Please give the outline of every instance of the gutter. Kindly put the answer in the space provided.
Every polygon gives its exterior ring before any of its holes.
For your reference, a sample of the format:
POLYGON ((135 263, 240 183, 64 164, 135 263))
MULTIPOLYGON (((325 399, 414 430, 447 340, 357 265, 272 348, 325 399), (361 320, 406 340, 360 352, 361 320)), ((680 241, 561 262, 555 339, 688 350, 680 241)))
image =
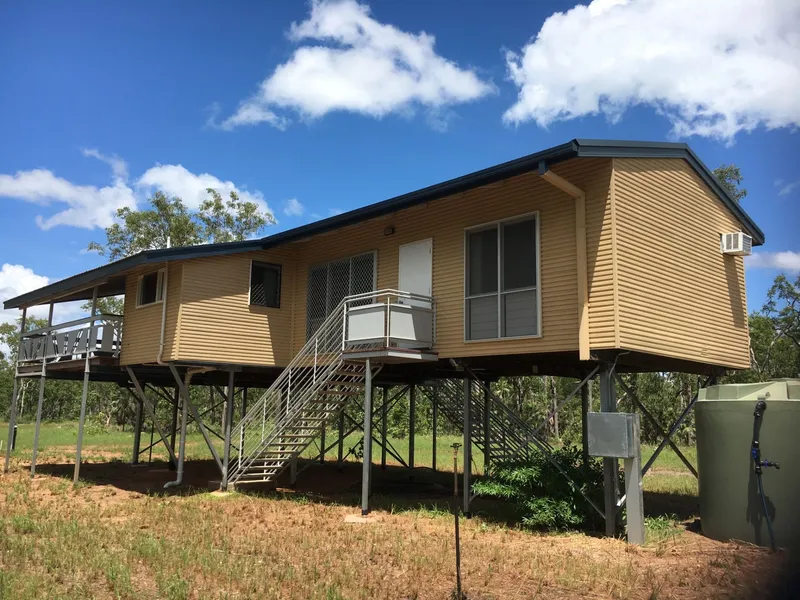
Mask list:
POLYGON ((579 307, 579 360, 584 361, 590 360, 589 315, 588 279, 586 229, 585 198, 585 192, 570 182, 549 170, 545 162, 541 160, 538 171, 540 177, 572 197, 575 202, 576 224, 576 246, 577 284, 579 307))

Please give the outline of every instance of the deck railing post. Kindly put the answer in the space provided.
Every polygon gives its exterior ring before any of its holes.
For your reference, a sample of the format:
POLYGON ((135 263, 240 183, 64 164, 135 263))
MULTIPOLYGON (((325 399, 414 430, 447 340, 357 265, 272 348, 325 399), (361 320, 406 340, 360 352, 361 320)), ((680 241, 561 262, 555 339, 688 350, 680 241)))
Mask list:
POLYGON ((590 471, 590 461, 588 441, 588 420, 587 415, 591 408, 591 379, 583 385, 581 392, 581 404, 582 426, 582 458, 584 471, 587 475, 590 471))
POLYGON ((94 335, 94 326, 96 313, 98 288, 94 285, 91 309, 91 317, 87 334, 89 339, 86 347, 85 362, 80 415, 76 448, 76 460, 73 479, 73 484, 76 485, 79 480, 81 461, 81 457, 88 391, 88 387, 90 376, 90 358, 92 351, 92 346, 94 335))
POLYGON ((490 449, 491 440, 490 435, 490 390, 491 382, 486 381, 484 389, 483 400, 484 404, 483 409, 483 431, 484 453, 484 460, 483 471, 484 475, 488 474, 491 454, 490 449))

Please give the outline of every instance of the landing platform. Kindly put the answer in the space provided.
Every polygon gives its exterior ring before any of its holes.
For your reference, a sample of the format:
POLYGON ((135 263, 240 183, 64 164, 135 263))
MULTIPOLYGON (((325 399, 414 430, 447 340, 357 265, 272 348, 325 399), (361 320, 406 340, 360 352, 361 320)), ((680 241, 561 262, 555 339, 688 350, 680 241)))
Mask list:
POLYGON ((413 362, 434 362, 438 361, 438 353, 432 351, 392 347, 379 347, 366 350, 355 350, 343 352, 342 356, 345 361, 350 361, 370 359, 378 363, 391 364, 397 364, 413 362))

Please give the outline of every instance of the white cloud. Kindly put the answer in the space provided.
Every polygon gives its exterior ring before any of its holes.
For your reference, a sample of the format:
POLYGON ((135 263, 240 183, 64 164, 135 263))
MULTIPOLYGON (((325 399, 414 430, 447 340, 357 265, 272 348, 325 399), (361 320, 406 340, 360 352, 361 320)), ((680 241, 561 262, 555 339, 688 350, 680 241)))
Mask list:
POLYGON ((256 203, 262 210, 269 211, 269 207, 259 191, 250 192, 240 188, 230 181, 223 181, 210 173, 194 174, 178 163, 178 165, 157 165, 147 170, 138 180, 138 185, 151 190, 161 190, 167 195, 180 197, 190 210, 197 210, 203 201, 208 198, 207 189, 212 188, 219 192, 224 198, 228 197, 231 191, 236 192, 241 200, 256 203))
POLYGON ((800 126, 800 105, 797 101, 797 91, 800 87, 800 3, 788 0, 596 0, 588 6, 580 5, 564 13, 555 13, 545 21, 537 35, 518 53, 508 52, 506 57, 509 76, 519 89, 517 102, 503 114, 505 122, 515 124, 532 120, 544 128, 553 122, 602 113, 614 123, 633 105, 650 105, 672 122, 674 136, 700 135, 732 141, 737 132, 750 131, 761 125, 770 128, 800 126))
MULTIPOLYGON (((21 316, 21 311, 17 309, 2 310, 2 303, 9 299, 45 286, 52 282, 48 277, 37 274, 31 269, 24 266, 5 263, 0 270, 0 322, 8 323, 13 322, 21 316)), ((80 308, 81 302, 56 303, 54 311, 54 323, 64 322, 82 317, 82 312, 80 308)), ((30 309, 27 315, 39 318, 48 318, 49 306, 37 306, 30 309)))
POLYGON ((112 170, 112 185, 101 187, 74 184, 46 169, 36 169, 9 174, 0 174, 0 197, 22 200, 43 206, 57 206, 60 210, 47 217, 40 215, 36 217, 36 222, 44 231, 61 224, 89 229, 108 227, 114 222, 118 209, 125 207, 134 209, 152 192, 158 189, 171 196, 179 196, 190 210, 197 210, 207 195, 207 188, 215 189, 226 199, 232 191, 237 193, 241 200, 256 203, 262 211, 272 214, 260 191, 249 191, 237 186, 231 181, 224 181, 209 173, 194 174, 181 165, 157 165, 149 169, 134 184, 128 183, 128 167, 126 162, 115 155, 105 155, 94 149, 82 149, 84 156, 96 158, 108 164, 112 170))
POLYGON ((332 208, 328 211, 330 216, 336 216, 341 214, 345 211, 339 208, 332 208))
POLYGON ((42 229, 46 230, 58 225, 68 225, 91 229, 95 227, 103 228, 112 224, 116 211, 123 207, 135 207, 136 201, 132 190, 122 182, 117 181, 112 185, 99 188, 87 185, 78 185, 57 176, 47 169, 35 169, 27 171, 20 171, 13 175, 0 174, 0 197, 16 198, 44 206, 57 205, 67 205, 64 209, 48 217, 40 215, 36 217, 36 222, 42 229))
POLYGON ((304 207, 297 199, 293 198, 285 202, 283 209, 284 214, 288 216, 303 216, 305 209, 304 207))
MULTIPOLYGON (((411 114, 416 107, 423 107, 436 113, 449 106, 478 99, 494 91, 494 85, 480 78, 473 70, 460 68, 457 64, 437 54, 434 49, 435 37, 425 33, 413 34, 379 22, 370 16, 370 8, 353 0, 313 1, 309 18, 301 23, 293 23, 288 34, 291 41, 307 44, 298 48, 287 62, 278 66, 270 76, 262 82, 256 94, 242 102, 237 111, 220 125, 225 129, 266 122, 282 129, 288 124, 288 117, 279 115, 278 110, 294 111, 306 119, 319 118, 333 111, 347 111, 378 118, 392 113, 411 114)), ((441 126, 441 119, 433 121, 441 126)))
POLYGON ((781 180, 776 181, 776 186, 780 188, 778 192, 778 196, 785 196, 791 194, 800 184, 800 180, 792 182, 786 184, 781 180))
POLYGON ((792 272, 800 272, 800 252, 788 251, 782 251, 780 252, 761 252, 755 253, 745 258, 745 265, 749 268, 773 269, 792 272))
POLYGON ((127 182, 128 176, 128 167, 127 162, 115 155, 108 156, 101 153, 96 149, 82 149, 82 153, 87 157, 92 157, 106 163, 112 168, 112 172, 114 176, 114 181, 123 183, 127 182))

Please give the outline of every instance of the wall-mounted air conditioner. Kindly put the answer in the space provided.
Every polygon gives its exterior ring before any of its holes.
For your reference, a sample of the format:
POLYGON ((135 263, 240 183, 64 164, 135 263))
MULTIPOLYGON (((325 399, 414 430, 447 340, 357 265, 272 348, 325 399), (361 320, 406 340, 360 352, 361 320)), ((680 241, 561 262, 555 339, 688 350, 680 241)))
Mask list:
POLYGON ((722 234, 720 239, 721 251, 724 254, 739 256, 749 256, 752 252, 752 237, 742 232, 735 232, 733 233, 726 233, 722 234))

